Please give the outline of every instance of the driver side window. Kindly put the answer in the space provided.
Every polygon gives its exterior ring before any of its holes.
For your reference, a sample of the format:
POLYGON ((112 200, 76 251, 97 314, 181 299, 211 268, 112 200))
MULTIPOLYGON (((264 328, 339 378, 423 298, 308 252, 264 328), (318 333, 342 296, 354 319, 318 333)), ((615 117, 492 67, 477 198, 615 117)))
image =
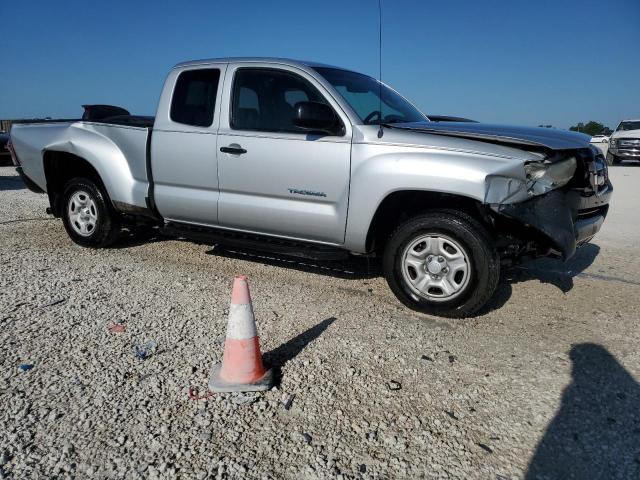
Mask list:
POLYGON ((246 130, 272 132, 307 133, 305 129, 295 126, 295 108, 297 103, 310 101, 328 104, 320 92, 306 80, 299 76, 282 70, 259 68, 243 68, 236 71, 233 88, 231 115, 231 128, 235 130, 246 130))

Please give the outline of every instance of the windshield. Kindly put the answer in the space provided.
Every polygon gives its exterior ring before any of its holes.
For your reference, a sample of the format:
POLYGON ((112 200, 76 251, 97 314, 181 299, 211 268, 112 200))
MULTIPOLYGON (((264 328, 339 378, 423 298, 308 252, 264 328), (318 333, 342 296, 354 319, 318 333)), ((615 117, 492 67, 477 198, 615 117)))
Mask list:
POLYGON ((625 122, 621 122, 617 129, 617 131, 639 130, 640 130, 640 121, 627 121, 625 122))
POLYGON ((392 89, 365 75, 340 69, 323 67, 316 67, 315 70, 327 80, 339 93, 355 112, 363 123, 375 125, 382 123, 401 123, 427 121, 425 116, 405 99, 392 89))

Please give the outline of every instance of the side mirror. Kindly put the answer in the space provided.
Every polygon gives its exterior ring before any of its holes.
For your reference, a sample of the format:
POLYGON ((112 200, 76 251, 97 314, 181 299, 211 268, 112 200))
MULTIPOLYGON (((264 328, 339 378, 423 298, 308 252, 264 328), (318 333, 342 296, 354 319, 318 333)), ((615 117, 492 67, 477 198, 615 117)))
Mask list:
POLYGON ((331 134, 336 134, 338 130, 339 121, 335 113, 331 107, 323 103, 315 102, 298 102, 295 106, 295 117, 294 122, 296 126, 311 131, 325 132, 331 134))

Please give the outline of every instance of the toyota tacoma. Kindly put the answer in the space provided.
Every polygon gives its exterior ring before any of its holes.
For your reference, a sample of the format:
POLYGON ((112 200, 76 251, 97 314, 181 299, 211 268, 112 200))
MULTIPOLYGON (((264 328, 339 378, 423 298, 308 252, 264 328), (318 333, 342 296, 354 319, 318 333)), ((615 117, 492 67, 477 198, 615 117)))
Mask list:
POLYGON ((348 254, 381 256, 383 272, 393 293, 406 306, 425 313, 453 317, 472 316, 488 303, 498 284, 501 266, 539 255, 566 259, 596 234, 605 219, 612 190, 605 159, 584 134, 551 129, 501 126, 470 122, 433 122, 393 89, 371 77, 345 69, 315 63, 265 58, 226 58, 179 63, 170 71, 163 87, 155 117, 136 116, 117 106, 87 105, 82 119, 13 124, 10 135, 10 149, 18 171, 30 189, 47 193, 50 213, 61 218, 72 241, 89 248, 111 245, 127 222, 151 221, 168 234, 246 246, 313 258, 334 258, 348 254))

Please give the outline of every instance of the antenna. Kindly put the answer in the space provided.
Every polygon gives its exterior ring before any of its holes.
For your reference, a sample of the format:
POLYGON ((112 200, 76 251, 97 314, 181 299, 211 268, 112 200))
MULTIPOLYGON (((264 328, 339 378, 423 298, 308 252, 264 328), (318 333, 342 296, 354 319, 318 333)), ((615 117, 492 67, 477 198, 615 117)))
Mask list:
POLYGON ((382 107, 382 0, 378 0, 379 12, 379 79, 378 77, 379 85, 379 117, 380 115, 379 125, 378 138, 382 138, 384 133, 382 124, 383 120, 382 107))

